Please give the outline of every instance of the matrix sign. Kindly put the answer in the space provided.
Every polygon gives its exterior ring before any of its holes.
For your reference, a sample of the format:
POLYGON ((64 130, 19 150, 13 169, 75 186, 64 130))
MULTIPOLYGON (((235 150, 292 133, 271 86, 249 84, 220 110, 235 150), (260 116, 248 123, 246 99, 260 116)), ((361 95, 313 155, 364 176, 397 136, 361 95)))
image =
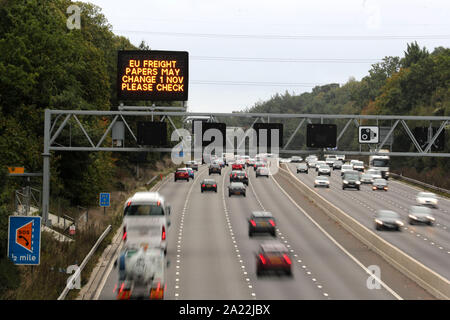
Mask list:
POLYGON ((139 100, 162 101, 188 101, 188 52, 174 51, 148 51, 140 50, 138 51, 118 51, 118 78, 117 80, 118 100, 139 100))

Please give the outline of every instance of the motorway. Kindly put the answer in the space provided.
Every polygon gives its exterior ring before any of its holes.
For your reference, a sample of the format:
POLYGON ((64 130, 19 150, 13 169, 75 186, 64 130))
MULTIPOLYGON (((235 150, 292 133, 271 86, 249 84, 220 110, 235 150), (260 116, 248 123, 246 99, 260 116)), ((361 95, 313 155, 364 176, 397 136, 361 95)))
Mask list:
MULTIPOLYGON (((168 249, 167 258, 170 264, 167 270, 167 281, 165 299, 222 300, 279 299, 283 300, 320 299, 365 299, 369 300, 390 299, 433 299, 423 289, 411 283, 397 271, 383 262, 372 252, 362 246, 356 247, 355 252, 367 256, 368 261, 376 261, 390 275, 380 280, 371 278, 367 267, 371 262, 363 264, 341 247, 312 221, 301 207, 279 187, 285 188, 280 177, 256 178, 253 169, 247 169, 249 180, 246 197, 228 197, 230 167, 225 167, 220 175, 210 175, 218 182, 218 192, 200 192, 201 179, 208 177, 207 166, 200 166, 194 180, 174 182, 171 175, 158 189, 172 207, 171 224, 168 234, 168 249), (289 248, 292 261, 293 277, 272 276, 256 277, 256 253, 259 243, 273 238, 269 236, 256 236, 249 239, 247 218, 253 210, 264 210, 272 212, 277 222, 277 237, 289 248), (377 283, 377 289, 370 289, 368 283, 377 283)), ((114 300, 117 287, 117 270, 110 268, 103 281, 99 300, 114 300)), ((349 197, 357 195, 349 191, 343 196, 335 196, 348 205, 353 202, 349 197)), ((310 205, 304 200, 309 213, 318 215, 310 205)), ((416 237, 404 232, 401 236, 410 238, 417 242, 416 237)), ((312 172, 301 180, 312 179, 316 174, 312 172)), ((357 194, 370 195, 365 190, 357 194)), ((329 191, 336 192, 334 185, 329 191)))
POLYGON ((332 171, 330 179, 330 188, 314 188, 314 179, 318 174, 313 170, 309 170, 308 174, 302 173, 296 174, 296 164, 288 163, 289 171, 307 186, 314 190, 323 197, 392 244, 444 277, 450 280, 450 200, 439 197, 438 208, 431 210, 436 220, 435 226, 421 225, 408 225, 408 208, 416 203, 415 197, 419 191, 423 191, 392 179, 388 181, 388 191, 372 191, 371 185, 361 185, 361 190, 351 189, 342 190, 342 181, 339 170, 332 171), (388 209, 398 213, 405 224, 401 232, 383 231, 376 231, 374 227, 374 214, 381 209, 388 209))

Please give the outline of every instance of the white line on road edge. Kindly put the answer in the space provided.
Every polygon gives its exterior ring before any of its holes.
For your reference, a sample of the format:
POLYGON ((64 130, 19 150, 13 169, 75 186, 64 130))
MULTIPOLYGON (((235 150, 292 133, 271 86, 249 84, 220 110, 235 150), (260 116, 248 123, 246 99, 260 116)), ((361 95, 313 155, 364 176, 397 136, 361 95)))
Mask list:
MULTIPOLYGON (((326 236, 339 248, 348 256, 359 266, 369 275, 374 279, 381 285, 398 300, 403 300, 403 298, 399 295, 382 281, 382 280, 377 277, 369 270, 356 258, 351 254, 343 247, 327 232, 313 219, 307 214, 305 210, 298 205, 290 196, 279 184, 275 179, 272 179, 280 189, 301 212, 326 236)), ((288 172, 292 175, 292 174, 289 170, 288 172)), ((278 169, 285 170, 280 168, 278 169)))

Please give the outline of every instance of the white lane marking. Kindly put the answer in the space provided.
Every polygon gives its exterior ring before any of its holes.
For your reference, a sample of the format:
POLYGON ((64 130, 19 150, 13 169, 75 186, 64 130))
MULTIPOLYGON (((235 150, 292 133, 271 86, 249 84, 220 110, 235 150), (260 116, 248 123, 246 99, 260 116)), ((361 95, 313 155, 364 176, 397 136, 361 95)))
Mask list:
MULTIPOLYGON (((307 214, 305 210, 298 205, 290 196, 278 183, 275 179, 272 179, 280 189, 288 198, 318 229, 323 233, 339 248, 348 256, 360 267, 370 276, 374 279, 381 285, 397 299, 402 300, 404 299, 399 295, 392 289, 388 286, 380 279, 369 270, 357 259, 344 248, 313 219, 307 214)), ((289 170, 288 172, 292 175, 292 172, 289 170)), ((293 177, 298 179, 295 176, 293 177)))

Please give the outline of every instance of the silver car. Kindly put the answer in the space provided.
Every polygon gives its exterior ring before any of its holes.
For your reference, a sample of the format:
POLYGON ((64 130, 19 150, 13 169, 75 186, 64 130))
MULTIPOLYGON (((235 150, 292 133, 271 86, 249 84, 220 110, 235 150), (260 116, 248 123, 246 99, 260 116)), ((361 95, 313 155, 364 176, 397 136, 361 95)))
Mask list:
POLYGON ((416 200, 419 205, 423 205, 430 206, 436 208, 437 208, 438 200, 436 194, 429 192, 419 192, 416 198, 416 200))
POLYGON ((393 211, 387 210, 378 210, 375 217, 375 226, 376 230, 389 229, 394 229, 401 232, 401 228, 404 224, 401 220, 400 216, 397 213, 393 211))
POLYGON ((435 220, 434 216, 432 214, 430 209, 426 207, 422 206, 411 206, 409 210, 409 223, 410 225, 422 223, 430 225, 430 226, 434 224, 435 220))

